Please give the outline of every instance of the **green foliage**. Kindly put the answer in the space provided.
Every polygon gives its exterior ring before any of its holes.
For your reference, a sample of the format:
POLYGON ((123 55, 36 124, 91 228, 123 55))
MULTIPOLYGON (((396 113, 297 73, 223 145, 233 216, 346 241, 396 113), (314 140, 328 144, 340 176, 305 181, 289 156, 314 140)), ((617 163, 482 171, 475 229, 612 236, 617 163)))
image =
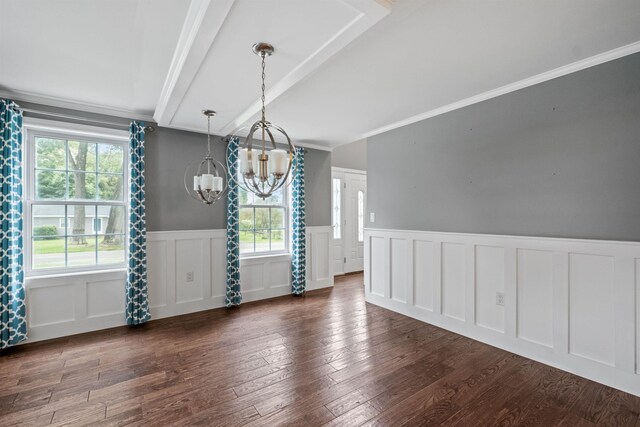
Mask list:
POLYGON ((58 231, 56 225, 42 225, 44 226, 34 227, 33 232, 34 236, 42 237, 43 240, 50 240, 58 238, 58 231))
POLYGON ((85 199, 95 200, 97 195, 100 200, 121 200, 122 196, 123 176, 123 149, 122 145, 36 137, 36 194, 39 199, 59 199, 72 198, 77 194, 83 194, 85 199), (76 181, 81 182, 84 177, 84 188, 76 189, 76 181))
POLYGON ((36 137, 36 167, 39 168, 59 170, 64 170, 66 166, 66 141, 64 140, 36 137))
POLYGON ((39 199, 62 199, 65 197, 66 187, 66 173, 64 172, 43 170, 43 171, 36 171, 36 194, 39 199))

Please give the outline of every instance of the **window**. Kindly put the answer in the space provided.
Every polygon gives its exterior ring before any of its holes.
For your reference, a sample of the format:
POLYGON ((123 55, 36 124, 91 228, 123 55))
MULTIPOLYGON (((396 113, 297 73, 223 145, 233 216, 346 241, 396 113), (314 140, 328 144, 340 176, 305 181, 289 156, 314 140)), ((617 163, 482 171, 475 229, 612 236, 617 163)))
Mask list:
POLYGON ((126 166, 124 142, 108 139, 80 137, 72 133, 27 129, 29 165, 27 178, 28 182, 27 212, 30 234, 29 262, 28 269, 32 271, 62 269, 67 270, 78 270, 125 264, 126 186, 125 172, 126 166))
POLYGON ((357 192, 358 214, 357 212, 358 234, 358 242, 364 242, 364 192, 360 190, 357 192))
POLYGON ((93 218, 92 227, 92 233, 98 234, 102 234, 102 218, 93 218))
MULTIPOLYGON (((247 255, 278 253, 284 253, 288 251, 288 202, 286 188, 280 188, 270 197, 263 200, 252 193, 240 188, 239 193, 239 201, 240 255, 247 255)), ((239 172, 239 180, 243 179, 239 172)))
POLYGON ((338 178, 332 178, 332 213, 333 235, 333 239, 341 239, 341 180, 338 178))

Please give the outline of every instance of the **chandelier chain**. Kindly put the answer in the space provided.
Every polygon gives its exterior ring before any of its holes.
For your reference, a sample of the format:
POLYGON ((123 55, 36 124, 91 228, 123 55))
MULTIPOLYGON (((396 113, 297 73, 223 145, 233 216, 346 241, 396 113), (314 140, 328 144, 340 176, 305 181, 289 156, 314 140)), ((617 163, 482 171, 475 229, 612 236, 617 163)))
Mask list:
POLYGON ((273 55, 274 47, 268 43, 260 42, 254 44, 252 48, 253 53, 260 57, 261 63, 261 116, 251 127, 241 148, 239 152, 241 178, 238 183, 239 187, 263 199, 270 197, 275 191, 289 184, 288 178, 292 172, 293 158, 296 149, 288 135, 281 127, 267 121, 266 116, 266 57, 273 55), (285 139, 288 146, 288 152, 277 147, 274 132, 278 133, 285 139), (267 142, 271 148, 267 151, 267 142))
POLYGON ((262 69, 262 73, 261 77, 262 81, 261 88, 262 94, 261 98, 262 106, 262 122, 265 123, 266 121, 265 95, 265 80, 266 76, 265 69, 265 59, 266 53, 262 52, 261 56, 262 60, 261 65, 262 69))
POLYGON ((209 115, 207 115, 207 146, 208 148, 207 153, 207 157, 210 157, 211 153, 210 142, 210 120, 211 116, 209 115))

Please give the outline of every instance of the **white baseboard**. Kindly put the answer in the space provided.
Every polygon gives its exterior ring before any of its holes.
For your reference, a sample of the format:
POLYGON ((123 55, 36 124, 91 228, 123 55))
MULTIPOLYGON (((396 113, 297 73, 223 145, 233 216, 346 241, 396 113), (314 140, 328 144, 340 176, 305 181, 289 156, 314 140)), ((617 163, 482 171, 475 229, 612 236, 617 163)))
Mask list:
POLYGON ((366 301, 509 351, 640 396, 640 346, 640 243, 414 231, 367 229, 365 239, 365 291, 366 301), (504 306, 497 304, 497 292, 504 296, 504 306))

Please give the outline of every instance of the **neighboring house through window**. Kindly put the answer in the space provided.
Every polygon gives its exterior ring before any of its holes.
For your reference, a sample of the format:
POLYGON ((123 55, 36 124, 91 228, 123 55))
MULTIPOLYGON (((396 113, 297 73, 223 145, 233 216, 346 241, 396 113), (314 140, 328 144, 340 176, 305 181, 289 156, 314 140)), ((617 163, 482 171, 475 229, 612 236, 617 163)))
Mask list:
POLYGON ((60 129, 32 128, 26 125, 27 138, 26 201, 28 229, 27 271, 54 270, 87 270, 109 266, 125 265, 126 243, 126 203, 127 197, 125 139, 86 135, 60 129))

